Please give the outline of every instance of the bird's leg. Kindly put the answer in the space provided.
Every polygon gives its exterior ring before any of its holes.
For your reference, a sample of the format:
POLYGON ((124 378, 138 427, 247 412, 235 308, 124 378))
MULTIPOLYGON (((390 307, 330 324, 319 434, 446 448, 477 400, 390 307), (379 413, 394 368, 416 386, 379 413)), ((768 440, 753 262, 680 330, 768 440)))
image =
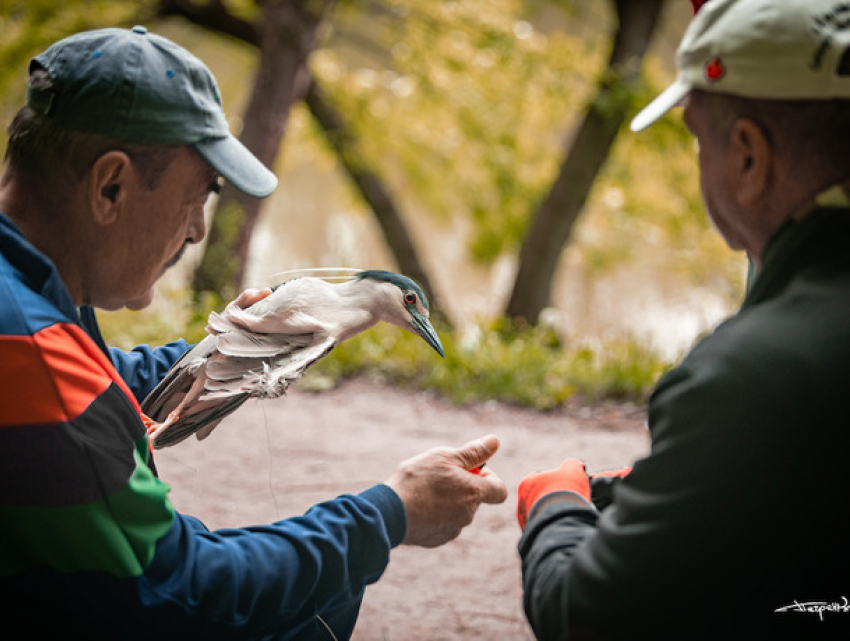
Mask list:
POLYGON ((181 410, 183 409, 185 402, 181 402, 179 406, 169 413, 165 420, 161 422, 157 422, 149 419, 145 422, 147 429, 147 433, 151 441, 155 441, 157 436, 161 434, 179 420, 181 415, 181 410))
POLYGON ((156 437, 180 420, 183 410, 189 405, 195 402, 199 396, 204 392, 205 376, 198 376, 178 406, 168 414, 165 420, 159 423, 149 419, 145 422, 147 427, 147 432, 151 441, 155 441, 156 437))

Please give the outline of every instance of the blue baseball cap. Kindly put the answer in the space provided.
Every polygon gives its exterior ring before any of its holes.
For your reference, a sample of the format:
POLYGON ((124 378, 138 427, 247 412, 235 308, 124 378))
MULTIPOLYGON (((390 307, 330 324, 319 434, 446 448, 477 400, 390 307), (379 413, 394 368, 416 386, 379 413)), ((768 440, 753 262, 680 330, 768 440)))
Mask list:
POLYGON ((111 28, 82 32, 61 40, 30 61, 30 73, 40 68, 48 72, 52 81, 50 89, 27 88, 27 104, 37 112, 70 129, 137 144, 164 145, 189 144, 233 186, 250 196, 266 197, 277 187, 277 179, 229 130, 216 81, 207 67, 195 56, 169 40, 148 32, 145 27, 137 26, 130 30, 111 28))

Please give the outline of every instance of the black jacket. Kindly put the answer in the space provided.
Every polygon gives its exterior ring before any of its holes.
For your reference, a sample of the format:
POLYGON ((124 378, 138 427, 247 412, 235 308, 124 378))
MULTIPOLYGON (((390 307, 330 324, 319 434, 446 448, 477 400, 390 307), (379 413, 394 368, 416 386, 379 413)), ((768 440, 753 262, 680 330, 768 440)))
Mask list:
POLYGON ((533 512, 520 542, 527 615, 539 639, 591 638, 737 639, 746 627, 757 638, 838 638, 841 627, 850 630, 850 421, 850 209, 822 208, 780 230, 768 246, 761 271, 739 312, 697 345, 680 366, 663 377, 648 403, 652 451, 615 490, 613 504, 600 512, 588 503, 554 499, 533 512), (800 612, 796 606, 814 602, 814 612, 800 612))

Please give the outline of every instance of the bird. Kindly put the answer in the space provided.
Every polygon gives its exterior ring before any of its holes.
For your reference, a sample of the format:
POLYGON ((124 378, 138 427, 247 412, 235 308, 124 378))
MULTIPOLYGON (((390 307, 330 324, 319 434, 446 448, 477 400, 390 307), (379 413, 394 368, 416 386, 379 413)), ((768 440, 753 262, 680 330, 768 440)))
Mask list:
POLYGON ((445 357, 444 348, 429 319, 430 309, 426 295, 417 283, 404 275, 382 270, 358 271, 344 282, 332 283, 320 277, 308 276, 288 280, 274 287, 268 296, 244 309, 232 302, 220 313, 210 312, 206 329, 208 335, 183 354, 141 404, 153 448, 172 446, 195 434, 199 440, 206 438, 220 422, 250 398, 275 398, 285 394, 290 384, 301 377, 308 367, 329 353, 335 346, 383 321, 420 335, 441 357, 445 357))

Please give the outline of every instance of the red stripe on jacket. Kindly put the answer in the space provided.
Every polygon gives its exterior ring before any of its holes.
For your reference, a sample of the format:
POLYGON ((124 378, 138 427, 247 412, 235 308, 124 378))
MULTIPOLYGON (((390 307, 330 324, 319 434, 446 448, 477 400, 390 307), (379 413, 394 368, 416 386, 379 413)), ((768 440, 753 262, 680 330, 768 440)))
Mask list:
POLYGON ((0 336, 0 360, 4 365, 0 374, 0 387, 8 400, 0 404, 0 425, 17 425, 72 421, 85 411, 94 400, 114 382, 119 385, 136 409, 141 412, 134 397, 109 360, 82 328, 73 324, 61 323, 46 327, 32 336, 0 336), (34 396, 37 402, 29 401, 34 396))

